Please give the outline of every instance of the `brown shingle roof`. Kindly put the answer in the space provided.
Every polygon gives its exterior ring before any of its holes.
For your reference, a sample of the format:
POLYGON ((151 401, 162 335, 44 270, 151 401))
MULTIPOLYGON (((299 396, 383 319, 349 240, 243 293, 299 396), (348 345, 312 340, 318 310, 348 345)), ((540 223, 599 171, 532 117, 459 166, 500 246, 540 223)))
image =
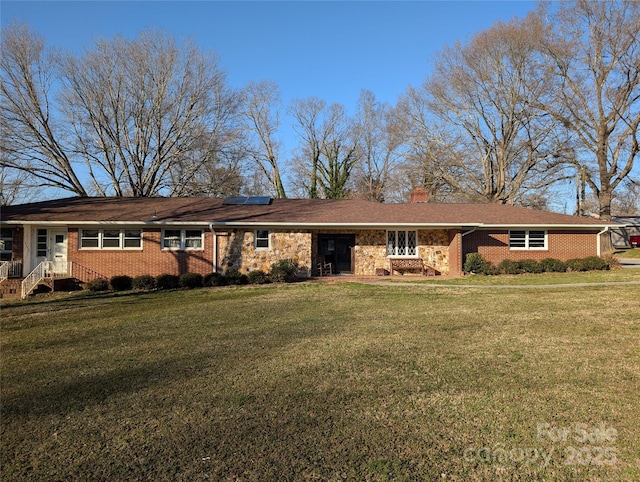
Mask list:
POLYGON ((165 223, 231 225, 277 225, 282 224, 290 226, 337 225, 350 225, 363 227, 369 225, 399 226, 404 225, 474 226, 483 225, 512 226, 517 225, 536 226, 575 226, 596 227, 616 224, 593 219, 497 204, 445 204, 429 203, 407 204, 383 204, 359 200, 322 200, 296 199, 274 200, 270 205, 222 205, 222 199, 214 198, 119 198, 111 197, 81 198, 77 197, 4 207, 0 213, 0 221, 7 222, 46 223, 51 222, 72 224, 99 223, 165 223))

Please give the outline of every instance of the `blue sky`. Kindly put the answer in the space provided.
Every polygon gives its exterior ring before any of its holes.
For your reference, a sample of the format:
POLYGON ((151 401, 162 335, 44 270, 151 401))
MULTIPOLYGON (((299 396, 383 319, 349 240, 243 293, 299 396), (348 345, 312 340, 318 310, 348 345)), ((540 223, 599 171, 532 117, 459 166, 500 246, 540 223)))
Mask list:
POLYGON ((394 103, 409 85, 419 85, 429 72, 430 60, 437 51, 457 40, 463 41, 497 21, 520 17, 536 7, 533 1, 473 1, 305 2, 265 1, 259 2, 179 1, 71 1, 1 1, 2 25, 15 19, 26 22, 53 46, 78 51, 91 46, 95 39, 120 34, 131 38, 146 27, 159 27, 179 38, 191 36, 200 47, 216 52, 232 86, 241 87, 250 81, 273 80, 279 85, 285 104, 292 99, 316 96, 330 102, 343 103, 349 110, 354 107, 362 88, 371 90, 379 100, 394 103))
MULTIPOLYGON (((200 48, 216 52, 231 86, 239 88, 251 81, 270 80, 278 83, 285 105, 294 99, 316 96, 330 103, 341 103, 353 114, 361 89, 371 90, 378 100, 394 104, 410 85, 419 86, 429 73, 431 60, 438 51, 458 41, 464 41, 498 21, 524 16, 536 7, 536 2, 522 1, 238 1, 230 2, 212 1, 0 1, 2 26, 15 20, 27 23, 52 46, 78 52, 91 47, 95 40, 120 34, 132 38, 145 28, 158 27, 179 38, 192 37, 200 48)), ((281 133, 285 145, 280 158, 286 163, 297 143, 290 126, 283 123, 281 133)))

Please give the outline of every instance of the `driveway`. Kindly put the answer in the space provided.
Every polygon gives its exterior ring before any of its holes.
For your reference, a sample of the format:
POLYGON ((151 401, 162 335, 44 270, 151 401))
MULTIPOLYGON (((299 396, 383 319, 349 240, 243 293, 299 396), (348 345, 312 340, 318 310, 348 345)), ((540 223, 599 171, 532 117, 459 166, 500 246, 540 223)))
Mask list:
POLYGON ((623 268, 640 268, 640 259, 626 258, 618 258, 621 266, 623 268))

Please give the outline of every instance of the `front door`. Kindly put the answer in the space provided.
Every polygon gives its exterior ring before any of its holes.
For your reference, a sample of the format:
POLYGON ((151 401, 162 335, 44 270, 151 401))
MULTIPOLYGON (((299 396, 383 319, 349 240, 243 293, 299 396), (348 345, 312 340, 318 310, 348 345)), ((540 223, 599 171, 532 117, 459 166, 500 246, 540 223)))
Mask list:
POLYGON ((49 245, 51 252, 51 259, 53 262, 53 274, 67 274, 67 230, 49 230, 49 245))
POLYGON ((355 245, 355 235, 341 234, 318 234, 318 253, 325 262, 331 262, 335 273, 353 273, 352 258, 352 249, 355 245))

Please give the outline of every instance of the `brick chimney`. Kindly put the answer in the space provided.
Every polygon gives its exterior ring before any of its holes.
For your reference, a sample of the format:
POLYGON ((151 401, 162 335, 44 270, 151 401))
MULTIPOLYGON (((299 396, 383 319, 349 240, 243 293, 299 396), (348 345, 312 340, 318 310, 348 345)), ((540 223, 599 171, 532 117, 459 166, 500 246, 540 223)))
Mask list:
POLYGON ((427 190, 419 187, 411 191, 411 198, 410 202, 413 204, 414 203, 427 203, 429 199, 429 194, 427 190))

